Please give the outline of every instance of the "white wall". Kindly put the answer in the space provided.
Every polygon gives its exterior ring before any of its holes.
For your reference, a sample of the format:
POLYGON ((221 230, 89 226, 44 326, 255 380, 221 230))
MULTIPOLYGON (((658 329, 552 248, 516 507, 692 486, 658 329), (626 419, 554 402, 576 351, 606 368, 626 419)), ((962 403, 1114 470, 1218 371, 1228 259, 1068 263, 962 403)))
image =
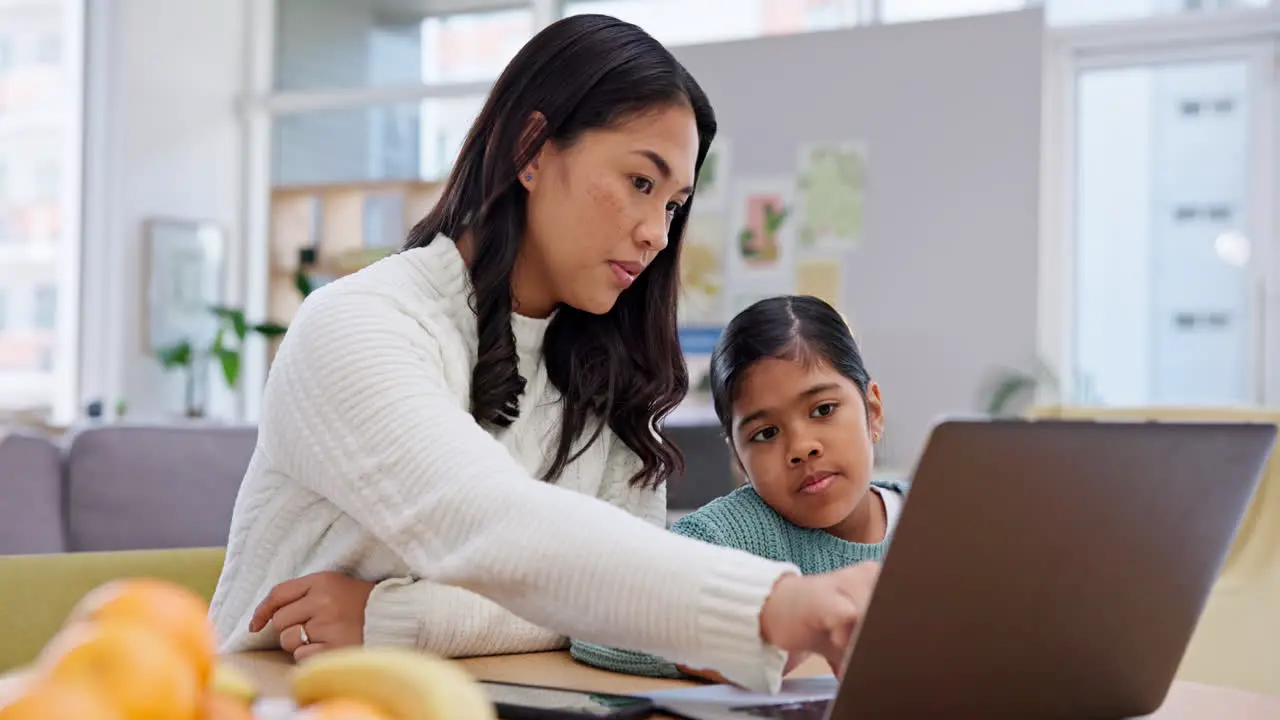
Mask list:
MULTIPOLYGON (((89 26, 85 212, 83 264, 81 398, 104 398, 109 408, 118 396, 128 400, 131 416, 158 417, 181 411, 181 380, 167 374, 143 352, 144 282, 140 239, 142 222, 151 215, 208 220, 218 223, 228 232, 227 298, 239 298, 242 278, 242 131, 237 105, 246 76, 247 0, 91 0, 89 26)), ((230 394, 214 395, 213 411, 230 407, 230 394)))
POLYGON ((677 48, 674 52, 707 92, 716 110, 720 137, 732 144, 731 178, 793 176, 800 148, 812 143, 864 141, 867 148, 864 236, 858 246, 842 254, 841 309, 853 319, 870 371, 885 392, 887 428, 877 456, 889 466, 906 467, 916 460, 935 421, 946 415, 981 410, 992 374, 1002 369, 1031 370, 1035 362, 1040 158, 1042 18, 1038 10, 922 23, 909 23, 677 48), (841 68, 838 82, 796 68, 841 68))

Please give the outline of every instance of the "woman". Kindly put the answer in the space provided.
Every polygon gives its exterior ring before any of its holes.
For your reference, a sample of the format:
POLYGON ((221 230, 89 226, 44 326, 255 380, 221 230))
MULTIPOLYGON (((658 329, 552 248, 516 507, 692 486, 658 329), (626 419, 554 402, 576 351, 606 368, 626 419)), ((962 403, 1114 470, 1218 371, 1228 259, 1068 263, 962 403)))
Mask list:
POLYGON ((575 16, 546 27, 523 48, 499 78, 465 142, 438 204, 412 232, 405 251, 323 288, 305 301, 279 350, 266 385, 257 447, 236 503, 226 563, 211 609, 225 651, 280 646, 298 655, 352 642, 412 644, 454 654, 532 649, 570 634, 587 641, 650 652, 757 689, 777 688, 788 651, 816 651, 838 664, 874 578, 874 565, 803 578, 793 566, 665 533, 663 481, 680 462, 657 422, 684 397, 688 381, 676 333, 676 260, 697 173, 715 133, 715 119, 703 91, 663 47, 637 27, 604 16, 575 16))

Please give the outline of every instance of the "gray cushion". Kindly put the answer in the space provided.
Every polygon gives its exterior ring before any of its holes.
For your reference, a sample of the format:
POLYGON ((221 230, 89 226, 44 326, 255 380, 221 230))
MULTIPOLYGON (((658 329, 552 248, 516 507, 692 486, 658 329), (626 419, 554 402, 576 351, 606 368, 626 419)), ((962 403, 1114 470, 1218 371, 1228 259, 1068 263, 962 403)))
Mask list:
POLYGON ((87 429, 75 437, 67 454, 68 547, 73 551, 91 551, 226 546, 233 504, 256 443, 256 428, 206 425, 149 427, 124 425, 87 429))
POLYGON ((66 548, 63 527, 62 466, 59 448, 49 440, 33 435, 13 433, 0 438, 0 554, 30 554, 63 552, 66 548))

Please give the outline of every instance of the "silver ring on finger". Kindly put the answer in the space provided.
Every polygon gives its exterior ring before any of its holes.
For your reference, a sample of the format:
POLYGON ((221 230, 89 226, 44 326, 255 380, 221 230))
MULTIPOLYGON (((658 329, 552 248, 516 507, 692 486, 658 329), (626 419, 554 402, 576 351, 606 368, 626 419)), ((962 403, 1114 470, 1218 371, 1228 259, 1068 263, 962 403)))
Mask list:
POLYGON ((308 645, 312 642, 307 632, 304 624, 299 624, 300 641, 302 645, 308 645))

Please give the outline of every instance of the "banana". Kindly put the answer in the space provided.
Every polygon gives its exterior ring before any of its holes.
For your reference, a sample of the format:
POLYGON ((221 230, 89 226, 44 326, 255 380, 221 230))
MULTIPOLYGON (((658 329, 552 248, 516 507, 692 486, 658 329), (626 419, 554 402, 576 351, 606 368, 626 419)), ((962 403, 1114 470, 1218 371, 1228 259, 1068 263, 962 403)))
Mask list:
POLYGON ((433 656, 401 648, 378 648, 352 647, 338 649, 316 655, 296 667, 291 678, 291 695, 300 708, 326 700, 341 698, 366 703, 394 720, 496 720, 495 709, 478 683, 455 663, 433 656))
POLYGON ((215 665, 210 688, 212 692, 234 698, 247 704, 251 704, 258 698, 258 691, 249 678, 239 669, 224 662, 220 662, 215 665))

